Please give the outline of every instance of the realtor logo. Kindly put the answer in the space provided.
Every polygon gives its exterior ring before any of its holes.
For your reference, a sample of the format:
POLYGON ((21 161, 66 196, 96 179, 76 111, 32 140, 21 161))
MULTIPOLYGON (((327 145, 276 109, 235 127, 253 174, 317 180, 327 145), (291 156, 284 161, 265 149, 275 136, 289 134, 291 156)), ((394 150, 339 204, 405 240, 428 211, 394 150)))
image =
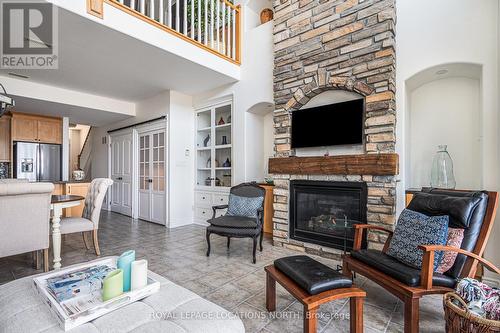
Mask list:
POLYGON ((58 69, 57 7, 48 2, 37 0, 39 1, 0 1, 0 16, 1 20, 0 29, 0 34, 2 41, 0 44, 0 58, 1 56, 0 68, 5 69, 58 69))

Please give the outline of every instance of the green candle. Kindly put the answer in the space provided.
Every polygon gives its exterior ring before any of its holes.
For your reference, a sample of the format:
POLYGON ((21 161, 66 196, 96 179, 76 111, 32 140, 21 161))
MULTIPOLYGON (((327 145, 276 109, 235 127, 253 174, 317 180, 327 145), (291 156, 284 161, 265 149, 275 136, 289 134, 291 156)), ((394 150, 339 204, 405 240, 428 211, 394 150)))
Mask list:
POLYGON ((117 297, 123 293, 123 269, 117 269, 108 274, 103 281, 103 291, 102 296, 103 302, 113 298, 117 297))

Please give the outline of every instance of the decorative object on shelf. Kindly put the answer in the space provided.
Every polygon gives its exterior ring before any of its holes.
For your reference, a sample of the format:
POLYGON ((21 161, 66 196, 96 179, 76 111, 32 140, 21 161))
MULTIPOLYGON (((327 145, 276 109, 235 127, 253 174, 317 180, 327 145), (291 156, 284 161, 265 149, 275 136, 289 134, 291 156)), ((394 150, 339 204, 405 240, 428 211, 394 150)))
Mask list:
POLYGON ((220 178, 216 177, 215 182, 215 186, 222 186, 222 180, 221 182, 220 178))
POLYGON ((227 136, 225 135, 222 136, 222 140, 221 144, 223 145, 227 145, 228 144, 227 140, 227 136))
POLYGON ((223 182, 222 186, 231 187, 231 174, 224 174, 223 177, 223 182))
POLYGON ((223 162, 223 167, 231 167, 231 163, 228 157, 224 163, 223 162))
POLYGON ((453 169, 453 162, 447 150, 447 145, 439 145, 437 152, 433 160, 431 172, 431 182, 430 180, 431 187, 437 188, 454 189, 456 185, 453 169))
POLYGON ((205 185, 207 186, 211 186, 212 177, 211 179, 211 177, 207 177, 205 180, 205 185))
POLYGON ((227 124, 230 124, 232 119, 230 114, 227 119, 227 124))
POLYGON ((215 166, 216 168, 221 166, 220 165, 220 164, 218 160, 216 158, 215 160, 215 166))
POLYGON ((211 157, 209 157, 206 163, 206 168, 211 168, 211 157))
POLYGON ((221 116, 220 120, 219 120, 217 125, 224 125, 225 123, 225 122, 222 116, 221 116))
POLYGON ((72 174, 75 181, 80 181, 84 179, 85 177, 85 172, 83 170, 77 169, 79 170, 74 170, 72 174))
POLYGON ((208 147, 210 140, 210 135, 209 133, 205 139, 204 139, 203 143, 204 147, 208 147))
POLYGON ((148 274, 147 270, 148 264, 147 260, 143 259, 144 260, 137 260, 132 262, 131 265, 131 290, 135 290, 143 288, 147 285, 147 274, 148 274))
POLYGON ((273 13, 272 9, 268 8, 266 8, 262 10, 260 14, 260 18, 261 24, 267 23, 273 19, 273 13))
POLYGON ((266 184, 270 185, 274 185, 274 181, 272 177, 268 176, 264 178, 264 179, 266 183, 266 184))
POLYGON ((131 263, 136 260, 135 259, 135 252, 134 250, 130 250, 121 254, 117 261, 117 268, 123 270, 123 291, 127 292, 130 291, 131 285, 131 263))
POLYGON ((103 286, 102 297, 103 301, 106 301, 121 295, 123 293, 124 279, 124 273, 122 269, 117 269, 110 273, 106 277, 103 281, 103 286))

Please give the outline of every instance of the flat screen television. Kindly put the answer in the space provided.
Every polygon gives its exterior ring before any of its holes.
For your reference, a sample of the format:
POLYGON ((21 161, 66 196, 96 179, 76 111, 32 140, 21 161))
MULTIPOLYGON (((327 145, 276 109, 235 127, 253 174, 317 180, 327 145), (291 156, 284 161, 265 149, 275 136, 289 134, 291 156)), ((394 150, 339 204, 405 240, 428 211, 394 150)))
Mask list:
POLYGON ((298 148, 341 145, 363 144, 363 128, 364 98, 350 101, 332 104, 294 111, 292 113, 292 122, 291 131, 292 139, 291 144, 292 148, 298 148))

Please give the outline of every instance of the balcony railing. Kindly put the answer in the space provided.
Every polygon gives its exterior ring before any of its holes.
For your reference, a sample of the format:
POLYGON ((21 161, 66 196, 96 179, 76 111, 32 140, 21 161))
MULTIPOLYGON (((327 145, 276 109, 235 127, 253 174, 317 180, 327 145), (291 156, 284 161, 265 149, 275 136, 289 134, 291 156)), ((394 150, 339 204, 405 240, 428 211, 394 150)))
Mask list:
MULTIPOLYGON (((227 0, 102 0, 105 2, 151 24, 155 25, 170 33, 174 34, 183 39, 236 64, 240 64, 241 56, 240 45, 240 26, 241 22, 240 13, 240 6, 236 6, 227 0)), ((100 0, 89 0, 91 7, 100 0)), ((96 9, 90 8, 88 13, 93 13, 96 9)), ((98 16, 102 17, 102 3, 100 5, 101 12, 98 16)))

